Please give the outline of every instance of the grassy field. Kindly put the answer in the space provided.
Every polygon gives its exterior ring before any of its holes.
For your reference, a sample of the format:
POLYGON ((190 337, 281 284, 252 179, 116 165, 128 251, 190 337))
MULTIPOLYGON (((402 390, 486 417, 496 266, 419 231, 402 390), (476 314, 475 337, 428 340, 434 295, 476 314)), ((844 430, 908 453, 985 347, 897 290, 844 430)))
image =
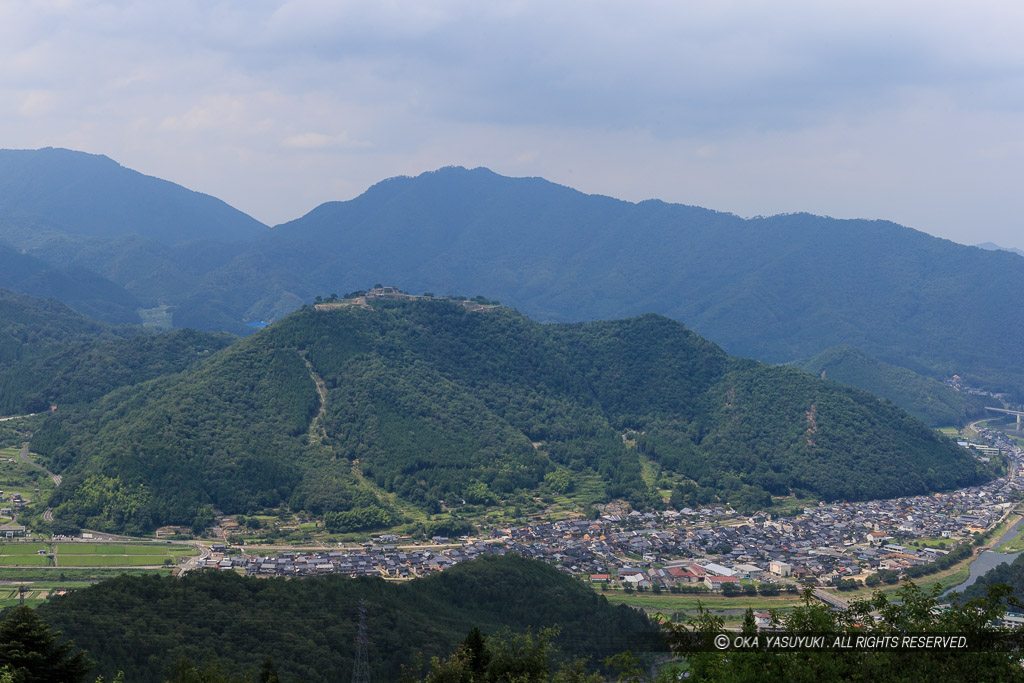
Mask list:
MULTIPOLYGON (((87 587, 96 582, 90 581, 34 581, 24 583, 24 603, 29 606, 36 606, 53 596, 63 592, 87 587)), ((21 602, 20 591, 20 585, 0 585, 0 608, 17 605, 21 602)))
POLYGON ((1024 528, 1018 534, 1009 540, 1001 544, 995 551, 1002 553, 1008 553, 1024 551, 1024 528))
POLYGON ((801 511, 806 507, 814 507, 818 505, 818 500, 813 498, 799 498, 795 496, 777 497, 773 496, 770 510, 778 514, 788 514, 801 511))
POLYGON ((57 554, 56 559, 58 567, 122 567, 145 566, 161 566, 169 556, 165 555, 73 555, 69 556, 57 554))
MULTIPOLYGON (((0 543, 0 580, 25 584, 27 588, 24 599, 26 605, 35 606, 46 600, 59 589, 73 589, 125 574, 167 574, 174 568, 163 564, 168 559, 175 563, 188 556, 194 556, 197 552, 192 546, 156 544, 64 543, 0 543), (37 555, 38 550, 45 550, 49 555, 37 555)), ((0 584, 0 608, 19 604, 18 585, 0 584)))
POLYGON ((193 556, 198 552, 190 546, 176 545, 144 544, 58 543, 53 545, 36 543, 0 543, 0 567, 122 567, 163 566, 168 558, 175 564, 185 557, 193 556), (38 550, 44 550, 54 558, 38 554, 38 550))
POLYGON ((60 543, 56 543, 55 548, 56 565, 60 567, 119 567, 162 566, 169 558, 173 564, 179 562, 183 557, 196 555, 196 550, 190 546, 174 545, 144 544, 60 543))
POLYGON ((194 547, 181 545, 133 544, 76 543, 57 543, 57 552, 61 554, 92 555, 196 555, 194 547))
POLYGON ((742 596, 728 597, 718 594, 673 594, 665 592, 659 595, 648 592, 631 594, 616 590, 596 591, 607 598, 609 602, 616 604, 624 604, 650 611, 672 612, 677 611, 695 611, 700 605, 709 610, 742 609, 752 608, 758 610, 791 608, 803 604, 802 599, 798 596, 791 595, 769 596, 742 596))
POLYGON ((45 544, 39 543, 0 543, 0 556, 9 556, 34 555, 40 550, 44 550, 49 547, 45 544))
POLYGON ((113 578, 123 574, 138 575, 147 575, 171 573, 174 568, 164 567, 153 569, 123 568, 119 569, 98 567, 88 568, 26 567, 22 568, 0 567, 0 580, 7 581, 30 582, 67 582, 71 581, 92 582, 113 578))
POLYGON ((6 555, 0 557, 0 566, 52 566, 52 562, 50 558, 44 555, 6 555))
POLYGON ((936 538, 930 538, 914 539, 917 545, 923 547, 930 547, 944 549, 949 548, 952 544, 951 539, 938 537, 936 538))

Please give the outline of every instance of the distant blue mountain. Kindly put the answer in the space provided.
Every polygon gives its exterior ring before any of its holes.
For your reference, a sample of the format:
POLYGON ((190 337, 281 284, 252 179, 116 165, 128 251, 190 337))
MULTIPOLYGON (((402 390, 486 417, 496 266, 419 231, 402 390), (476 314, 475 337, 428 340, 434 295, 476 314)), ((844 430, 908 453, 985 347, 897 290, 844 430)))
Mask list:
POLYGON ((979 248, 991 251, 1006 251, 1017 254, 1024 257, 1024 251, 1016 248, 1008 247, 1003 247, 991 242, 987 242, 976 245, 979 248))
POLYGON ((79 236, 110 238, 136 234, 168 245, 194 240, 234 241, 249 239, 264 231, 266 226, 218 199, 123 167, 107 157, 63 149, 47 148, 38 150, 0 150, 0 225, 14 228, 61 232, 79 236))
POLYGON ((877 359, 936 378, 958 373, 976 384, 1024 393, 1024 371, 1017 362, 1024 354, 1024 312, 1003 304, 1008 292, 1024 292, 1024 263, 1016 255, 964 246, 885 221, 839 220, 804 214, 748 219, 700 208, 654 201, 632 203, 583 193, 537 178, 506 178, 487 170, 451 167, 420 175, 385 180, 351 201, 325 203, 300 219, 273 228, 229 263, 210 272, 176 313, 178 323, 210 328, 242 320, 271 320, 316 296, 362 289, 381 281, 410 291, 494 297, 544 322, 618 318, 653 311, 679 320, 732 353, 777 363, 808 358, 835 346, 850 345, 877 359))

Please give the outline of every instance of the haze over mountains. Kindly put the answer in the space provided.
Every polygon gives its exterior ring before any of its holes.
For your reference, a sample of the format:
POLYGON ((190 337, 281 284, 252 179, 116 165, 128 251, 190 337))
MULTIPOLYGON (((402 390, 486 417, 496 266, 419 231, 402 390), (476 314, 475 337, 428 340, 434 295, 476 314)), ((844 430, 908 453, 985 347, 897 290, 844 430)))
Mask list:
MULTIPOLYGON (((120 321, 135 300, 140 308, 171 304, 176 326, 247 333, 246 321, 278 319, 319 294, 341 293, 381 281, 414 292, 481 294, 496 298, 541 321, 593 320, 656 312, 679 320, 732 353, 772 362, 802 360, 844 344, 876 360, 937 379, 957 373, 971 384, 1024 396, 1024 372, 1016 362, 1024 348, 1024 314, 1011 304, 1014 293, 1024 291, 1024 262, 1015 254, 963 246, 884 221, 842 220, 799 214, 752 219, 653 200, 636 204, 582 193, 536 178, 506 178, 484 169, 453 168, 383 181, 352 201, 327 203, 296 220, 271 229, 209 197, 129 171, 106 159, 63 150, 0 153, 4 191, 20 198, 0 203, 0 239, 28 252, 39 269, 82 269, 103 279, 120 321), (32 192, 23 191, 19 178, 32 178, 32 192)), ((64 300, 84 312, 99 311, 102 290, 90 292, 88 301, 64 300)), ((23 284, 28 277, 2 285, 47 296, 23 284)))

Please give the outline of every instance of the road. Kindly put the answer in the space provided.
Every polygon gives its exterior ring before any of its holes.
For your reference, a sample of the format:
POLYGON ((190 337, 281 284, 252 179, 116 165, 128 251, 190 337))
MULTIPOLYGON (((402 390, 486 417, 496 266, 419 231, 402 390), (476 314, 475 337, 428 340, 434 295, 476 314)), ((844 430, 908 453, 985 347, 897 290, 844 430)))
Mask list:
POLYGON ((32 461, 27 457, 29 452, 29 443, 26 442, 18 454, 18 457, 27 464, 32 467, 43 471, 54 481, 55 485, 59 486, 62 480, 62 476, 52 473, 44 467, 32 461))
POLYGON ((844 611, 849 609, 849 603, 821 589, 816 589, 813 593, 814 597, 830 606, 844 611))
MULTIPOLYGON (((52 473, 44 467, 32 461, 28 457, 30 443, 26 442, 18 454, 19 459, 34 468, 44 471, 54 482, 57 487, 62 483, 62 476, 52 473)), ((48 507, 43 514, 44 521, 53 522, 53 516, 52 509, 48 507)), ((4 420, 15 419, 12 417, 0 418, 0 420, 4 420)))
POLYGON ((29 417, 37 415, 37 413, 30 413, 32 414, 24 415, 10 416, 4 417, 0 417, 0 422, 29 417))
POLYGON ((180 576, 190 571, 197 569, 203 561, 209 557, 212 553, 210 547, 205 546, 198 542, 192 544, 199 551, 199 555, 188 559, 185 563, 180 566, 179 575, 180 576))

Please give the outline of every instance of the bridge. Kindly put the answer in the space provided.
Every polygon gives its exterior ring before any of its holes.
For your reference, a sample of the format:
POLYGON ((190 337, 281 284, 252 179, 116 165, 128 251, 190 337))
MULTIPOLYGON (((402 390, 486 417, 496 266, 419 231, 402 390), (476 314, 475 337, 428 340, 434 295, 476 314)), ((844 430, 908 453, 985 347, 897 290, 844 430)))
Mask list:
POLYGON ((1017 411, 999 408, 991 407, 986 407, 985 409, 990 411, 1013 415, 1016 416, 1017 426, 1017 431, 1021 431, 1022 425, 1022 416, 1024 416, 1024 411, 1017 411))
POLYGON ((814 597, 827 604, 834 609, 845 611, 849 609, 849 603, 821 589, 816 589, 813 593, 814 597))

